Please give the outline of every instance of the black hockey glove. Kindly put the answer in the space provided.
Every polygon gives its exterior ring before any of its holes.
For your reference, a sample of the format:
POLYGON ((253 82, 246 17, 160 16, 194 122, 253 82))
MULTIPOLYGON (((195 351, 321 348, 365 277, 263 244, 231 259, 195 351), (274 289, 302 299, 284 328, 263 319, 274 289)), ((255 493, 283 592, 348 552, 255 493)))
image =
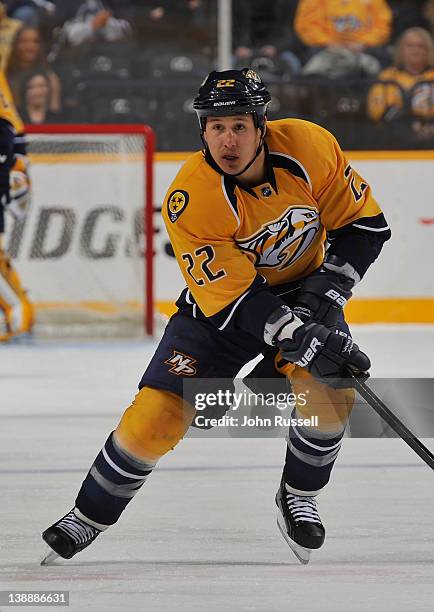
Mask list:
POLYGON ((369 378, 368 370, 371 364, 366 354, 362 352, 349 336, 343 335, 330 330, 324 326, 313 321, 308 321, 293 331, 292 339, 284 338, 285 332, 284 329, 277 342, 282 354, 283 359, 305 368, 315 377, 335 388, 344 388, 351 387, 351 380, 345 377, 347 369, 358 374, 365 374, 366 378, 369 378))
MULTIPOLYGON (((334 256, 332 256, 315 272, 303 280, 300 292, 297 299, 294 311, 302 320, 313 319, 330 328, 335 327, 341 311, 352 294, 351 290, 355 283, 355 279, 341 273, 349 265, 334 256)), ((351 267, 352 273, 357 273, 351 267)))

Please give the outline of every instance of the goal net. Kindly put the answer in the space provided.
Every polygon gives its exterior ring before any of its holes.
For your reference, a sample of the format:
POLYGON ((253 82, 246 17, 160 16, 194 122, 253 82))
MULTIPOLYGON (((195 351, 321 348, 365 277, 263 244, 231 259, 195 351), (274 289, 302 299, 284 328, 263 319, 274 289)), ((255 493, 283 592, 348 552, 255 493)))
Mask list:
POLYGON ((136 336, 142 333, 152 334, 154 321, 153 304, 153 171, 154 136, 151 128, 142 125, 48 125, 43 127, 31 126, 27 129, 33 195, 31 208, 25 220, 11 224, 8 234, 8 248, 36 310, 36 333, 41 335, 88 336, 136 336))

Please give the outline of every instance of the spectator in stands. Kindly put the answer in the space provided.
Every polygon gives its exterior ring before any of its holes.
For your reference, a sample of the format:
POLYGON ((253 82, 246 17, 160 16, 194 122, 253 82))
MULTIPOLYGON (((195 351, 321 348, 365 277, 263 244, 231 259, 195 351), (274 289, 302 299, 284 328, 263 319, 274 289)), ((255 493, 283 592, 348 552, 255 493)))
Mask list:
POLYGON ((65 20, 58 39, 58 45, 76 47, 89 42, 113 42, 127 40, 132 36, 132 28, 128 17, 132 16, 131 5, 128 0, 84 0, 80 2, 73 2, 67 7, 68 11, 67 15, 71 15, 71 8, 75 9, 73 16, 65 20))
POLYGON ((234 40, 236 44, 234 51, 236 65, 245 66, 256 56, 267 58, 275 61, 280 54, 286 63, 290 72, 295 73, 300 69, 300 62, 297 56, 290 50, 295 44, 295 37, 291 27, 295 12, 295 3, 287 0, 243 0, 236 0, 233 4, 233 18, 234 40))
POLYGON ((54 16, 56 9, 55 2, 47 0, 8 0, 7 2, 8 14, 15 19, 18 19, 26 25, 34 27, 40 27, 44 21, 51 20, 54 16))
POLYGON ((19 111, 21 117, 25 124, 35 124, 52 123, 60 120, 60 113, 51 111, 49 109, 51 94, 51 85, 49 72, 39 69, 29 73, 22 83, 22 89, 20 97, 22 101, 19 111))
POLYGON ((17 32, 22 27, 22 23, 18 20, 9 18, 6 13, 6 5, 4 2, 0 2, 0 70, 4 71, 7 65, 12 45, 17 32))
POLYGON ((59 111, 61 104, 61 85, 60 80, 53 70, 49 68, 46 56, 41 41, 39 31, 35 28, 24 26, 17 33, 11 51, 6 71, 7 77, 15 100, 15 104, 19 107, 22 103, 20 96, 22 89, 23 80, 27 77, 28 73, 38 68, 42 68, 46 70, 49 76, 51 93, 50 97, 49 110, 55 112, 59 111))
POLYGON ((384 46, 388 43, 392 30, 392 11, 385 0, 348 0, 340 2, 333 0, 300 0, 295 17, 295 31, 304 44, 309 47, 308 60, 302 71, 308 75, 320 75, 332 77, 367 76, 376 74, 381 66, 379 58, 384 62, 387 55, 384 46))
POLYGON ((434 137, 434 46, 433 38, 427 30, 416 27, 405 31, 398 40, 395 50, 394 64, 380 73, 378 79, 386 84, 378 83, 372 86, 367 99, 367 105, 368 115, 375 121, 389 122, 394 119, 409 117, 413 119, 412 130, 414 135, 423 139, 424 135, 429 134, 434 137))

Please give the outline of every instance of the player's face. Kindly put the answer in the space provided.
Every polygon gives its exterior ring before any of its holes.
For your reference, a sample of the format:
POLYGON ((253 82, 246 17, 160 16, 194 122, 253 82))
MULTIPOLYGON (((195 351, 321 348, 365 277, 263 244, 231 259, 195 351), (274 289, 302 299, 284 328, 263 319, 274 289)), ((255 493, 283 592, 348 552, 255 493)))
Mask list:
POLYGON ((206 123, 206 128, 204 133, 205 141, 214 160, 225 173, 230 174, 236 174, 243 170, 253 157, 259 145, 261 135, 259 129, 255 127, 253 117, 251 114, 244 115, 223 117, 208 117, 206 123))

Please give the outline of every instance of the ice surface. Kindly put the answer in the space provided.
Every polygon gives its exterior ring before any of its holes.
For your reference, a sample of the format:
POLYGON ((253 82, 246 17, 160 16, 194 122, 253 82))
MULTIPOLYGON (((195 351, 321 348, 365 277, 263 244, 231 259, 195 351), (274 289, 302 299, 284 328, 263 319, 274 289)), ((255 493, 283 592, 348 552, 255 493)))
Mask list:
MULTIPOLYGON (((39 533, 72 507, 76 492, 92 460, 134 394, 137 382, 154 348, 151 343, 126 341, 71 343, 36 343, 30 347, 0 347, 0 472, 1 494, 0 531, 0 590, 69 590, 71 611, 215 611, 228 610, 336 612, 432 611, 434 591, 434 475, 400 439, 346 439, 329 488, 320 497, 320 510, 327 529, 326 543, 306 567, 299 565, 276 528, 274 495, 279 481, 285 446, 282 439, 189 438, 160 462, 160 466, 126 510, 120 522, 74 559, 45 568, 37 565, 46 550, 39 533)), ((434 377, 434 327, 389 327, 373 326, 354 329, 355 337, 373 359, 373 375, 387 377, 434 377)), ((432 449, 434 440, 424 440, 432 449)))

